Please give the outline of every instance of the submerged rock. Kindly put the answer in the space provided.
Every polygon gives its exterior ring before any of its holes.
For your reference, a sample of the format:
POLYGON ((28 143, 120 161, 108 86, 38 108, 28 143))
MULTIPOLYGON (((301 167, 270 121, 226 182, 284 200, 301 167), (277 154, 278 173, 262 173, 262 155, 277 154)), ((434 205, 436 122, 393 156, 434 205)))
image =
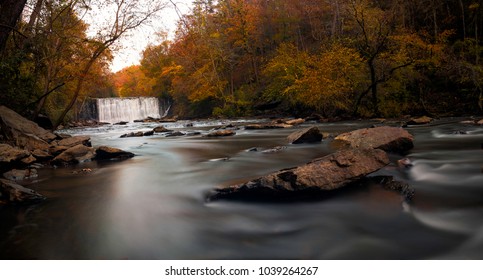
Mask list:
POLYGON ((290 128, 294 126, 283 123, 269 123, 267 124, 251 124, 245 125, 245 129, 248 130, 253 130, 272 129, 277 129, 290 128))
POLYGON ((323 134, 322 133, 317 127, 311 127, 309 128, 303 129, 295 132, 291 134, 287 137, 288 141, 292 144, 313 143, 321 142, 323 138, 323 134))
POLYGON ((288 147, 284 146, 276 146, 276 147, 268 149, 262 151, 262 153, 267 154, 277 153, 282 151, 286 149, 288 147))
POLYGON ((31 189, 26 188, 13 182, 9 180, 4 179, 0 179, 0 203, 17 204, 32 203, 41 201, 45 199, 45 197, 31 189))
POLYGON ((27 180, 29 179, 38 177, 38 174, 36 169, 31 169, 21 170, 13 169, 3 174, 4 178, 5 178, 12 181, 16 181, 27 180))
POLYGON ((401 128, 384 126, 380 127, 365 129, 361 129, 339 135, 335 139, 333 143, 336 145, 340 143, 353 148, 370 149, 370 148, 383 150, 389 152, 404 152, 413 148, 413 136, 407 131, 401 128))
POLYGON ((261 197, 275 198, 280 196, 285 197, 310 192, 323 192, 334 191, 360 179, 367 175, 376 171, 389 164, 389 159, 387 155, 384 151, 377 149, 346 149, 313 161, 302 166, 282 170, 239 185, 216 189, 213 194, 209 196, 208 200, 214 200, 222 198, 238 198, 257 199, 261 197))
POLYGON ((398 167, 405 169, 409 169, 409 168, 413 167, 413 165, 412 161, 408 158, 404 158, 402 159, 401 159, 397 161, 398 167))
POLYGON ((287 120, 286 119, 285 124, 296 126, 294 125, 299 125, 305 122, 305 119, 299 118, 300 119, 295 119, 287 120))
POLYGON ((177 131, 169 133, 165 136, 168 137, 175 137, 182 136, 186 136, 186 133, 180 132, 181 131, 177 131))
POLYGON ((120 149, 104 146, 102 146, 96 149, 96 155, 95 159, 98 160, 123 159, 125 159, 134 157, 134 153, 124 151, 120 149))
POLYGON ((414 198, 415 192, 415 190, 408 184, 403 182, 397 181, 391 176, 375 176, 366 179, 367 182, 378 184, 387 190, 394 191, 400 194, 406 202, 410 202, 414 198))

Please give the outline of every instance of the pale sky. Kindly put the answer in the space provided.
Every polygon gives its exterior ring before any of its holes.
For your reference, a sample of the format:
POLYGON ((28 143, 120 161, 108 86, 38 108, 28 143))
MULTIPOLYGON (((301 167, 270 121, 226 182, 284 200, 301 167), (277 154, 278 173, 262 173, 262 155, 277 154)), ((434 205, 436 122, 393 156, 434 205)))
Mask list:
MULTIPOLYGON (((119 42, 122 47, 120 51, 116 52, 111 67, 111 71, 116 72, 126 67, 139 64, 142 57, 142 52, 150 43, 155 44, 160 43, 159 39, 156 33, 163 30, 168 33, 168 37, 172 37, 175 31, 176 25, 179 18, 172 3, 168 1, 168 6, 160 14, 160 19, 156 19, 152 26, 144 26, 137 29, 136 30, 133 35, 124 38, 119 42)), ((192 0, 174 0, 179 10, 183 14, 188 13, 191 7, 192 0)))

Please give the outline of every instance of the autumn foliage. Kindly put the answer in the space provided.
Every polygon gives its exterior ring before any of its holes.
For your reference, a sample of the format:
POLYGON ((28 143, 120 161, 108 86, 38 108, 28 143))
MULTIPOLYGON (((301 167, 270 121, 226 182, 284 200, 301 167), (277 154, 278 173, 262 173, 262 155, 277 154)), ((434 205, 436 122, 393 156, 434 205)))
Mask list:
MULTIPOLYGON (((77 98, 77 108, 88 97, 111 96, 155 96, 172 101, 174 113, 184 117, 205 117, 209 116, 230 117, 258 114, 277 114, 306 115, 317 113, 326 116, 378 116, 395 117, 407 114, 447 115, 481 113, 483 105, 483 68, 482 64, 483 8, 479 1, 447 0, 443 1, 425 0, 329 0, 198 0, 193 2, 192 11, 179 19, 175 36, 145 48, 141 63, 111 75, 106 68, 113 53, 106 51, 94 63, 88 72, 88 80, 77 98), (262 110, 264 104, 280 104, 270 112, 262 110)), ((62 1, 46 1, 59 4, 54 9, 55 20, 44 11, 39 27, 46 31, 37 33, 32 45, 36 51, 41 49, 42 55, 29 55, 33 50, 14 52, 11 47, 9 59, 0 68, 9 78, 6 92, 18 99, 34 101, 57 85, 64 83, 48 100, 43 110, 51 114, 71 99, 72 85, 85 60, 97 45, 86 37, 86 27, 81 24, 70 27, 69 22, 82 22, 73 8, 71 12, 62 12, 62 1), (77 36, 62 36, 66 31, 77 36)))
POLYGON ((405 114, 457 114, 471 112, 481 112, 483 73, 480 57, 483 49, 480 40, 483 28, 477 28, 482 22, 482 8, 478 4, 459 1, 441 1, 299 0, 228 0, 212 1, 194 1, 192 12, 180 19, 175 39, 147 48, 139 70, 151 79, 135 91, 148 95, 157 95, 172 99, 176 105, 177 114, 188 116, 231 116, 264 113, 255 109, 266 103, 281 102, 275 112, 301 115, 315 112, 328 116, 343 115, 396 117, 405 114), (152 84, 152 92, 146 92, 145 84, 152 84))

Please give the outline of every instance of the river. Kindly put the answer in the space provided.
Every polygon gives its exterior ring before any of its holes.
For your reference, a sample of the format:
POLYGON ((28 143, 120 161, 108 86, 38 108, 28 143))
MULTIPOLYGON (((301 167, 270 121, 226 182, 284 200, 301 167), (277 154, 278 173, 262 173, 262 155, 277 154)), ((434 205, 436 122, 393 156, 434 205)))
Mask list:
MULTIPOLYGON (((167 138, 162 135, 138 138, 119 138, 123 133, 151 129, 158 124, 140 123, 63 131, 75 135, 90 135, 93 146, 108 145, 135 153, 136 157, 120 162, 90 162, 67 168, 41 168, 38 179, 25 185, 48 197, 45 202, 29 207, 0 206, 0 258, 5 259, 329 259, 483 259, 483 127, 459 124, 460 119, 441 119, 429 125, 407 128, 415 137, 415 147, 407 156, 415 165, 409 170, 398 168, 395 162, 403 156, 391 155, 392 164, 372 175, 389 175, 408 183, 416 192, 412 202, 405 202, 400 194, 374 186, 361 187, 324 199, 291 202, 225 201, 206 202, 206 194, 213 188, 243 182, 280 169, 299 165, 334 151, 327 139, 319 144, 287 145, 286 136, 297 129, 263 130, 238 130, 234 137, 211 139, 199 135, 167 138), (250 148, 268 149, 276 146, 287 146, 277 153, 249 152, 250 148), (88 167, 92 172, 81 172, 88 167)), ((306 124, 302 126, 317 125, 323 132, 338 133, 371 126, 371 120, 320 124, 306 124)), ((176 130, 205 132, 227 121, 199 121, 188 127, 185 121, 165 125, 176 130)))

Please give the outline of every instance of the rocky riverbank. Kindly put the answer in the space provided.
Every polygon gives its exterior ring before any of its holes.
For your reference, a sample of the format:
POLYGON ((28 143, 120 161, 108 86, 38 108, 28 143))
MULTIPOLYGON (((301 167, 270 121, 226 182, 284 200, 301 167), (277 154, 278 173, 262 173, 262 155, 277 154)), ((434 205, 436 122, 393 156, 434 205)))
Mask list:
POLYGON ((6 203, 15 204, 36 202, 45 198, 40 194, 19 185, 16 181, 31 178, 37 174, 36 169, 46 165, 55 166, 65 166, 93 160, 127 159, 134 156, 134 154, 117 149, 108 147, 101 147, 93 148, 89 137, 85 136, 73 136, 61 134, 56 134, 42 128, 35 123, 26 119, 15 112, 4 106, 0 106, 0 173, 6 179, 1 179, 0 188, 0 203, 6 203))

